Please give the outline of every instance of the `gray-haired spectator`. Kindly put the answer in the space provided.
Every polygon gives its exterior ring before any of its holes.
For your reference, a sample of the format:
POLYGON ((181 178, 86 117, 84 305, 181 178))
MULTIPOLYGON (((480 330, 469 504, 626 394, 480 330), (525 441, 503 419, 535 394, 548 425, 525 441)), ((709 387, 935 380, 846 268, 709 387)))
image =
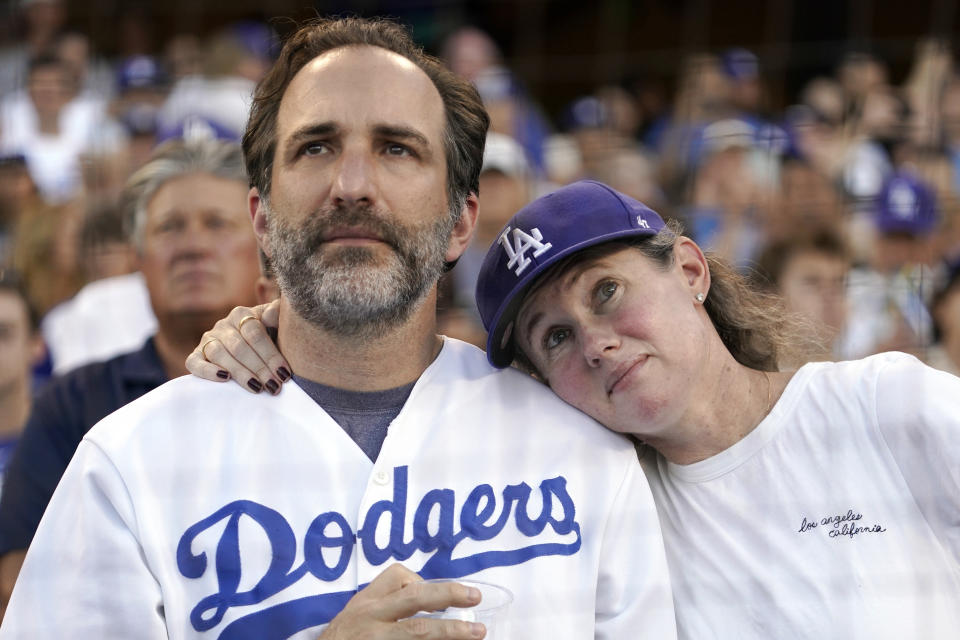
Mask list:
MULTIPOLYGON (((255 286, 259 273, 256 240, 248 220, 246 207, 247 179, 238 145, 210 141, 192 143, 172 142, 160 147, 150 161, 130 178, 126 202, 133 202, 133 236, 157 325, 156 333, 138 350, 79 368, 50 383, 36 403, 9 469, 0 512, 0 573, 7 581, 0 585, 5 601, 43 511, 73 453, 86 431, 107 414, 186 371, 183 362, 205 329, 235 306, 255 303, 255 286)), ((101 329, 118 344, 121 328, 110 324, 123 310, 122 304, 116 311, 103 302, 87 302, 100 294, 98 289, 76 304, 88 313, 95 310, 95 323, 81 314, 73 317, 70 338, 77 344, 84 344, 80 331, 101 329)), ((110 279, 93 284, 110 287, 110 279)))

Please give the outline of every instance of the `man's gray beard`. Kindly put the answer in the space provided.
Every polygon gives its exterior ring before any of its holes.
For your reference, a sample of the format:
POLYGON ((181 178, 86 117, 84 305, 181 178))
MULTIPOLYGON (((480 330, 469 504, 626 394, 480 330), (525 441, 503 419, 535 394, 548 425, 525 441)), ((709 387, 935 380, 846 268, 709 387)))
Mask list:
POLYGON ((375 337, 405 322, 443 272, 446 250, 454 224, 452 214, 431 223, 407 226, 369 207, 343 207, 311 215, 300 228, 294 228, 268 207, 267 214, 268 245, 279 288, 299 315, 319 328, 344 337, 375 337), (363 246, 331 247, 322 243, 332 228, 359 228, 376 234, 394 249, 384 258, 382 249, 363 246))

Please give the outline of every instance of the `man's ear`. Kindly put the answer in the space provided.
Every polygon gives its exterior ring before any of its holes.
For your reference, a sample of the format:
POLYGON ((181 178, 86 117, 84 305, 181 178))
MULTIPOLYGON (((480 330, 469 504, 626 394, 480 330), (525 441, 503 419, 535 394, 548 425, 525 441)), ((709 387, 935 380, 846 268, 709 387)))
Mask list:
POLYGON ((692 298, 701 293, 707 296, 711 283, 711 278, 707 260, 703 252, 697 244, 688 237, 680 236, 675 244, 674 251, 675 262, 690 289, 692 298))
POLYGON ((267 257, 271 257, 266 240, 267 228, 267 214, 264 200, 260 196, 257 187, 251 187, 248 193, 248 208, 251 218, 254 232, 257 238, 259 245, 263 250, 267 257))
POLYGON ((472 238, 477 222, 479 210, 478 199, 476 193, 470 193, 467 197, 461 211, 460 219, 454 227, 450 239, 445 256, 446 262, 454 262, 464 253, 472 238))

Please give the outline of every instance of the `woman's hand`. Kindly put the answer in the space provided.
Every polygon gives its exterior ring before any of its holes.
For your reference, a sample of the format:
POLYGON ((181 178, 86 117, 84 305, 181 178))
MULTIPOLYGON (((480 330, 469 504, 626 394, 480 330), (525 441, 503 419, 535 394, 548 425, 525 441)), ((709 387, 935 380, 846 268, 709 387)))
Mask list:
POLYGON ((204 333, 198 346, 187 358, 185 364, 190 373, 211 381, 225 381, 231 378, 255 394, 265 388, 274 395, 279 392, 281 384, 291 377, 292 369, 280 353, 267 332, 267 327, 277 328, 279 318, 279 299, 271 303, 251 308, 245 307, 235 307, 227 317, 218 321, 211 330, 204 333))

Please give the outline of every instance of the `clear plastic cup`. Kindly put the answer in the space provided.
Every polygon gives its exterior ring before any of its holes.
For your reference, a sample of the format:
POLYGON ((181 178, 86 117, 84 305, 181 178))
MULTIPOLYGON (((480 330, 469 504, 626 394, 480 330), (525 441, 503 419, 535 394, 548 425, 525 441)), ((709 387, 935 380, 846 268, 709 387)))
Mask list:
POLYGON ((454 582, 478 589, 481 594, 481 601, 475 606, 466 608, 450 607, 444 610, 431 612, 420 612, 414 616, 438 619, 460 620, 470 622, 479 622, 485 625, 486 629, 485 640, 506 640, 509 636, 509 625, 508 614, 510 605, 513 600, 513 595, 506 587, 478 581, 458 579, 430 579, 425 582, 436 583, 454 582))

